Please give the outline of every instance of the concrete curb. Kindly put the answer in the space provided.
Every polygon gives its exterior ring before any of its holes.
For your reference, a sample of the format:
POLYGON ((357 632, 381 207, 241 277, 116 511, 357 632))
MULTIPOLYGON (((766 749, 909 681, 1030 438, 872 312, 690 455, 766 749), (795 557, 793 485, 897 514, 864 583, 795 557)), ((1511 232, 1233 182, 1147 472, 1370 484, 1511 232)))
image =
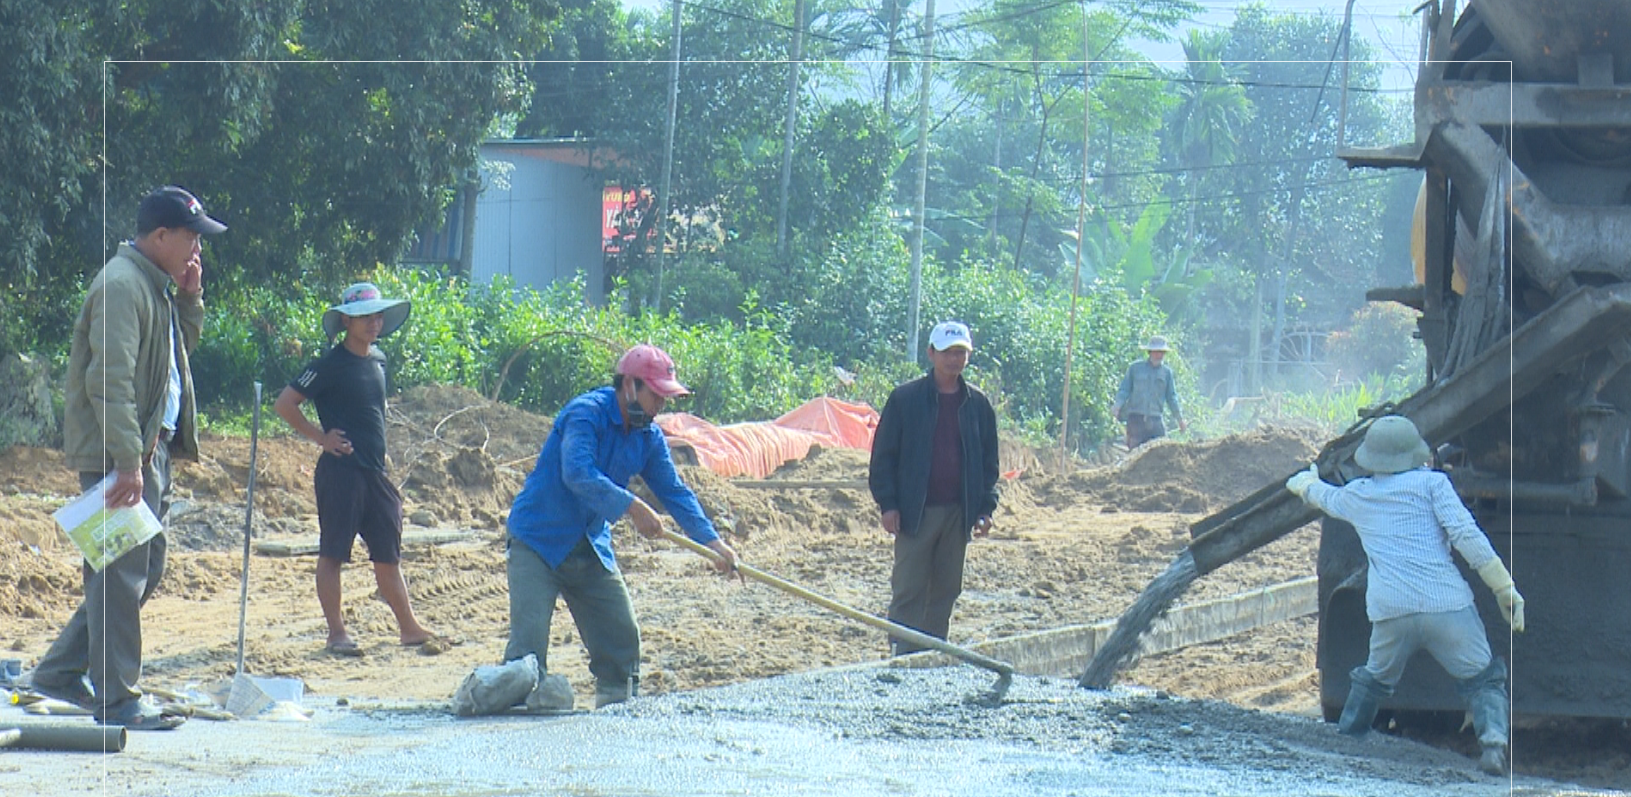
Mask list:
MULTIPOLYGON (((1143 655, 1172 651, 1192 645, 1220 640, 1261 626, 1318 613, 1318 578, 1310 576, 1223 598, 1175 607, 1157 621, 1141 640, 1140 651, 1143 655)), ((971 650, 1012 664, 1017 672, 1029 675, 1079 675, 1116 626, 1116 618, 965 645, 971 650)), ((951 657, 928 651, 894 660, 896 667, 939 667, 956 663, 951 657)))

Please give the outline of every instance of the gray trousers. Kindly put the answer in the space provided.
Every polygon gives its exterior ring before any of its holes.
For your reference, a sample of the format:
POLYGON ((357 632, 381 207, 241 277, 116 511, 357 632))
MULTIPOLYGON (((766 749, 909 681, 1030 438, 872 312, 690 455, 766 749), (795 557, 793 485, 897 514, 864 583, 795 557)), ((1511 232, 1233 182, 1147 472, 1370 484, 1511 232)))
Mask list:
MULTIPOLYGON (((84 598, 34 671, 35 683, 66 685, 88 673, 98 699, 97 716, 111 715, 142 694, 137 684, 141 675, 142 643, 140 609, 154 593, 164 570, 167 551, 166 536, 162 532, 97 572, 83 564, 84 598)), ((143 468, 143 501, 162 522, 169 508, 170 462, 167 443, 159 443, 151 459, 143 468)), ((102 480, 106 474, 81 472, 81 486, 87 489, 102 480)))
POLYGON ((628 689, 632 679, 637 678, 640 658, 640 633, 625 582, 617 570, 607 570, 586 539, 573 549, 558 568, 551 568, 532 548, 512 537, 507 540, 507 571, 510 605, 510 636, 503 656, 506 663, 534 653, 542 669, 547 669, 549 634, 557 596, 563 598, 589 655, 589 668, 597 683, 597 690, 610 691, 628 689))
MULTIPOLYGON (((951 614, 962 589, 962 579, 970 526, 965 524, 961 507, 957 505, 926 506, 921 522, 914 535, 895 533, 893 570, 891 577, 892 598, 887 617, 892 621, 940 639, 947 638, 951 614)), ((918 646, 897 639, 892 641, 893 653, 900 655, 921 650, 918 646)))
POLYGON ((1475 607, 1469 606, 1456 611, 1416 613, 1373 622, 1367 663, 1349 673, 1353 683, 1338 726, 1343 733, 1358 736, 1368 732, 1383 701, 1392 696, 1410 658, 1419 650, 1427 650, 1457 683, 1457 693, 1466 701, 1472 714, 1476 733, 1483 747, 1506 747, 1509 742, 1509 707, 1505 662, 1491 655, 1484 626, 1475 607))
POLYGON ((1408 660, 1419 650, 1424 649, 1456 680, 1465 680, 1478 675, 1491 665, 1492 657, 1484 626, 1475 608, 1470 606, 1456 611, 1414 613, 1373 623, 1365 669, 1375 681, 1389 687, 1398 685, 1408 660))

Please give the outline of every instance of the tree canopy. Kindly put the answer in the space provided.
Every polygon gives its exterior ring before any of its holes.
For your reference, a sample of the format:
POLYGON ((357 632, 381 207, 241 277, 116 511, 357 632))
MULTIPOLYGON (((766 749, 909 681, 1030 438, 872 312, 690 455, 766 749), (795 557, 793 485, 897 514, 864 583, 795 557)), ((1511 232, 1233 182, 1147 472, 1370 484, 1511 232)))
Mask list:
MULTIPOLYGON (((473 0, 455 5, 434 0, 355 0, 255 4, 0 0, 0 56, 16 90, 0 101, 0 162, 19 190, 0 191, 0 219, 13 234, 0 247, 0 284, 7 313, 41 319, 34 328, 51 328, 50 316, 68 316, 82 276, 99 268, 111 243, 132 236, 136 199, 155 186, 174 183, 192 189, 232 231, 208 243, 207 281, 214 287, 267 280, 326 283, 397 258, 417 228, 441 212, 460 173, 471 167, 495 117, 526 107, 525 77, 512 61, 541 47, 558 12, 551 0, 473 0)), ((7 348, 34 343, 15 328, 6 331, 7 348)))
MULTIPOLYGON (((449 201, 480 165, 480 143, 490 137, 575 138, 594 151, 592 178, 656 191, 662 172, 672 31, 667 14, 625 10, 616 0, 296 0, 287 3, 162 6, 149 0, 0 0, 0 68, 15 89, 0 97, 0 159, 8 176, 0 213, 11 234, 0 246, 0 310, 23 320, 0 331, 0 350, 60 352, 85 278, 131 230, 137 197, 161 183, 186 185, 233 229, 206 244, 207 290, 243 316, 214 357, 243 373, 269 367, 256 347, 300 346, 274 333, 279 305, 397 262, 417 232, 440 225, 449 201)), ((1190 0, 984 0, 935 25, 925 212, 924 311, 979 322, 992 342, 975 366, 1009 391, 1015 418, 1051 432, 1066 384, 1059 360, 1070 345, 1087 372, 1069 378, 1080 431, 1102 433, 1104 382, 1140 337, 1159 330, 1197 340, 1186 352, 1200 369, 1206 342, 1247 340, 1271 354, 1294 325, 1345 325, 1378 275, 1399 274, 1399 246, 1382 232, 1412 196, 1397 179, 1347 171, 1335 158, 1338 19, 1244 5, 1229 28, 1197 29, 1190 0), (1136 49, 1140 42, 1181 40, 1184 63, 1155 64, 1136 49), (1072 299, 1087 307, 1080 340, 1064 340, 1072 299)), ((791 62, 797 0, 709 0, 684 3, 666 274, 646 247, 628 246, 608 264, 610 295, 631 311, 660 306, 678 324, 757 326, 783 336, 795 358, 890 374, 908 367, 905 236, 915 202, 918 81, 927 47, 922 3, 807 0, 796 81, 791 62), (782 163, 790 153, 786 248, 778 245, 782 163)), ((1354 43, 1347 140, 1388 143, 1407 133, 1408 96, 1382 92, 1363 41, 1354 43)))

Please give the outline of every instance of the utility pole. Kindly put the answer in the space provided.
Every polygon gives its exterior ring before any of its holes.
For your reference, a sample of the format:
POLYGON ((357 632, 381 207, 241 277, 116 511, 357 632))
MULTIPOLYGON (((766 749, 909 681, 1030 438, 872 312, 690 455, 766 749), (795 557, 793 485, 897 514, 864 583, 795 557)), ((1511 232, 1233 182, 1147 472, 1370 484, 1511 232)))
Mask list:
POLYGON ((918 115, 918 133, 917 137, 918 157, 917 184, 914 205, 914 222, 911 250, 907 356, 911 362, 917 363, 920 356, 919 339, 921 307, 923 245, 928 157, 928 128, 934 46, 934 28, 935 0, 926 0, 923 34, 927 49, 921 69, 921 82, 918 115))
POLYGON ((1089 153, 1091 96, 1090 89, 1089 17, 1084 3, 1083 10, 1084 56, 1083 69, 1083 113, 1084 129, 1077 234, 1074 263, 1075 267, 1064 356, 1064 383, 1062 399, 1060 449, 1060 471, 1067 472, 1070 459, 1068 447, 1072 364, 1076 330, 1081 270, 1086 237, 1087 201, 1091 158, 1089 153))
POLYGON ((1339 114, 1336 148, 1339 153, 1345 146, 1345 128, 1349 87, 1350 57, 1352 15, 1355 0, 1347 0, 1341 34, 1343 63, 1341 96, 1339 114))
POLYGON ((883 0, 888 8, 887 41, 883 93, 883 114, 887 123, 893 124, 893 117, 891 111, 892 87, 896 52, 896 44, 901 14, 901 6, 907 0, 883 0))
MULTIPOLYGON (((788 221, 791 174, 801 70, 803 30, 806 0, 796 0, 793 38, 784 137, 784 149, 781 168, 779 207, 777 218, 777 241, 776 250, 779 257, 786 258, 788 251, 788 221)), ((782 267, 789 268, 788 264, 784 262, 782 267)))
POLYGON ((681 0, 672 0, 672 31, 673 47, 668 89, 665 132, 665 148, 659 194, 653 211, 657 213, 655 228, 657 255, 656 265, 657 279, 654 301, 655 309, 660 312, 662 307, 667 220, 670 213, 670 195, 677 112, 677 95, 682 42, 681 0))
POLYGON ((472 166, 466 171, 463 189, 460 194, 461 208, 458 264, 457 271, 468 279, 473 277, 473 245, 476 226, 476 217, 478 200, 482 187, 482 183, 478 166, 472 166))

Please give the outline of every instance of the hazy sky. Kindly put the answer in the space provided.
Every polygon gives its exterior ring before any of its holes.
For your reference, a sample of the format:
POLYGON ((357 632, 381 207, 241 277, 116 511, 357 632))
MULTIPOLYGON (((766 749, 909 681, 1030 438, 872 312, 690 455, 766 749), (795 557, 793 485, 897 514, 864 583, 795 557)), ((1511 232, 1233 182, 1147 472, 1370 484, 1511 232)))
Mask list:
MULTIPOLYGON (((1419 36, 1419 18, 1409 16, 1410 10, 1419 4, 1419 0, 1357 0, 1354 9, 1354 39, 1369 41, 1381 58, 1387 61, 1383 77, 1384 86, 1391 88, 1407 87, 1413 84, 1419 36)), ((1326 14, 1338 20, 1342 17, 1346 0, 1269 0, 1268 5, 1277 10, 1290 13, 1311 15, 1326 14)), ((1223 28, 1232 22, 1236 8, 1243 4, 1235 0, 1196 0, 1205 10, 1194 25, 1223 28)), ((1182 48, 1175 42, 1162 43, 1144 42, 1133 45, 1153 61, 1182 63, 1182 48)), ((936 0, 937 26, 955 24, 955 16, 974 4, 973 0, 936 0)), ((666 0, 622 0, 627 8, 668 9, 666 0)))

